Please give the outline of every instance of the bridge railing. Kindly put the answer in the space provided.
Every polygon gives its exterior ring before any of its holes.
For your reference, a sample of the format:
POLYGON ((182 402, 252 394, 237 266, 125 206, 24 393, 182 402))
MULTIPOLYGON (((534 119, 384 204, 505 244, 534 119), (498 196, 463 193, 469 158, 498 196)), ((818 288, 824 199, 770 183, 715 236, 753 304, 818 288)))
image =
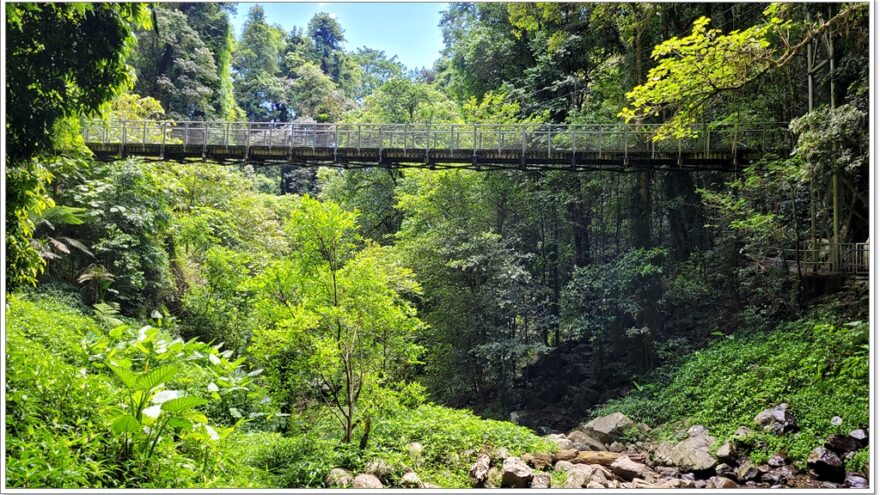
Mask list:
POLYGON ((808 244, 798 250, 792 249, 783 250, 782 255, 787 262, 800 263, 801 268, 804 273, 843 273, 855 275, 867 275, 870 270, 870 243, 840 243, 835 253, 834 244, 829 242, 823 242, 813 248, 808 244))
POLYGON ((653 141, 658 125, 650 124, 638 125, 489 124, 341 124, 251 122, 89 121, 82 126, 86 143, 118 144, 123 147, 142 144, 201 146, 257 146, 273 148, 335 148, 487 150, 530 152, 566 152, 625 153, 632 152, 674 154, 701 152, 729 152, 737 150, 786 151, 793 147, 793 136, 784 124, 755 128, 711 128, 705 125, 696 125, 693 130, 696 137, 658 142, 653 141))

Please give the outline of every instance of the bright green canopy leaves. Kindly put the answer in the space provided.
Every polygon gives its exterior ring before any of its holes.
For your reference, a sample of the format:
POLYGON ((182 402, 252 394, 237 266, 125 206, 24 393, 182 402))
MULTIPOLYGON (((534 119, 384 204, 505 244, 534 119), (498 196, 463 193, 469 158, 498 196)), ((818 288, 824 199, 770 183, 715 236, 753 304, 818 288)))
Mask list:
POLYGON ((724 34, 720 28, 709 28, 710 19, 703 16, 694 22, 691 34, 682 38, 673 37, 656 46, 652 54, 657 63, 648 73, 646 82, 626 94, 630 104, 618 114, 629 122, 658 117, 663 118, 663 124, 654 136, 655 140, 690 137, 696 134, 692 126, 705 117, 707 112, 723 93, 738 90, 757 80, 769 71, 785 65, 813 39, 829 28, 865 8, 866 4, 856 4, 843 10, 827 22, 814 24, 807 22, 799 24, 782 18, 784 6, 773 4, 764 11, 764 21, 748 28, 724 34), (806 35, 797 45, 790 42, 790 33, 805 29, 806 35))

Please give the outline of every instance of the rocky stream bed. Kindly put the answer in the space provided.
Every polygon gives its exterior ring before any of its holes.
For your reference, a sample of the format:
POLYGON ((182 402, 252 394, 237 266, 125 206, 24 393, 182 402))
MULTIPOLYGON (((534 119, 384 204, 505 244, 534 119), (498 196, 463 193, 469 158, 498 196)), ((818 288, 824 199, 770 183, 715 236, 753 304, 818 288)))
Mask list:
MULTIPOLYGON (((810 453, 805 471, 797 469, 783 453, 774 454, 766 463, 756 464, 747 456, 754 427, 781 436, 797 431, 797 421, 786 403, 757 414, 753 426, 738 428, 732 439, 719 446, 709 430, 700 425, 690 427, 678 442, 660 442, 650 439, 651 428, 643 423, 637 423, 621 413, 595 418, 566 433, 546 432, 545 438, 557 444, 556 452, 528 453, 518 457, 509 455, 505 449, 484 449, 470 453, 475 460, 469 472, 473 488, 785 488, 868 488, 868 481, 864 473, 846 472, 845 460, 868 444, 868 430, 858 429, 846 435, 831 435, 810 453)), ((357 475, 340 468, 333 469, 327 477, 327 486, 361 488, 381 488, 387 486, 407 488, 438 488, 422 481, 414 470, 407 470, 397 483, 388 483, 388 467, 379 460, 366 465, 365 472, 357 475)), ((418 455, 422 446, 414 442, 406 447, 410 454, 418 455)))

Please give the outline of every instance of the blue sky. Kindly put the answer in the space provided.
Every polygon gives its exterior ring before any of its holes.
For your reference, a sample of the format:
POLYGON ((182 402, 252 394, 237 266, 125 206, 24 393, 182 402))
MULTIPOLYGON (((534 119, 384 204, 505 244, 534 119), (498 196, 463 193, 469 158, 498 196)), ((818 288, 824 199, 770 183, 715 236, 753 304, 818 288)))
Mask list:
MULTIPOLYGON (((264 9, 269 23, 279 25, 288 33, 294 25, 305 28, 309 20, 316 12, 334 13, 345 31, 346 49, 351 50, 362 46, 385 51, 387 56, 397 55, 399 60, 409 68, 432 66, 443 46, 441 33, 439 28, 440 12, 446 8, 447 3, 259 3, 264 9)), ((240 34, 248 12, 255 3, 239 3, 233 20, 236 36, 240 34)))

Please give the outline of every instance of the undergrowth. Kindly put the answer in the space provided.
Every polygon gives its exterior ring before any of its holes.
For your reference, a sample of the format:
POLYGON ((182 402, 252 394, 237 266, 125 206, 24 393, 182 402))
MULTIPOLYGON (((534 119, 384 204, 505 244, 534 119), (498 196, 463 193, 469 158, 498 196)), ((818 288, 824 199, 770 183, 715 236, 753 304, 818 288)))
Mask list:
MULTIPOLYGON (((719 443, 729 438, 740 425, 755 428, 754 417, 764 409, 787 401, 798 422, 799 431, 781 436, 756 431, 756 447, 750 454, 754 461, 763 461, 776 452, 786 452, 799 467, 804 467, 809 451, 821 444, 826 436, 833 433, 845 434, 854 429, 867 426, 869 418, 869 325, 861 320, 834 326, 825 322, 833 319, 814 312, 813 317, 782 324, 771 331, 755 331, 745 335, 727 335, 706 348, 692 354, 679 366, 660 369, 653 376, 653 381, 623 398, 611 401, 592 411, 593 416, 619 411, 656 427, 654 435, 660 439, 670 439, 687 425, 701 424, 709 428, 719 443), (832 422, 833 417, 843 418, 841 423, 832 422)), ((857 466, 865 456, 859 453, 850 463, 851 468, 859 470, 865 465, 857 466)))

